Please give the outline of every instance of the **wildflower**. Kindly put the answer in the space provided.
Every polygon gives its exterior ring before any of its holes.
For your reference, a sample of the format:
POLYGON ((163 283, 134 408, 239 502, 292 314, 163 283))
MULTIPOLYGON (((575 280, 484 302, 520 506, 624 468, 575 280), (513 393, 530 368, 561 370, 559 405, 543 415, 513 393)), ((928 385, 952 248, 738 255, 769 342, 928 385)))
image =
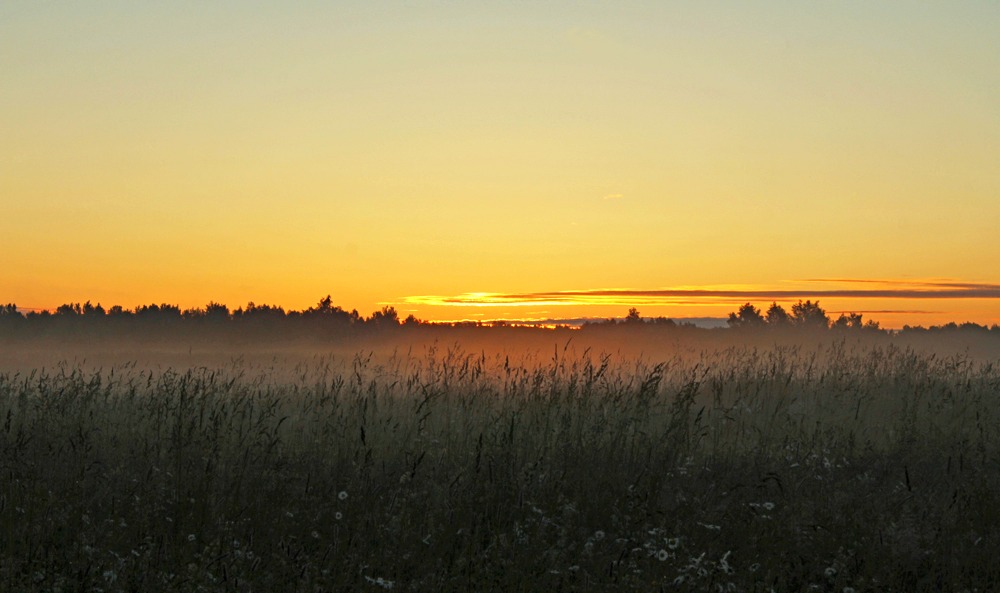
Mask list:
POLYGON ((736 571, 729 565, 728 561, 731 551, 727 551, 718 562, 718 566, 721 571, 727 574, 731 574, 736 571))
POLYGON ((599 530, 594 533, 593 537, 595 541, 602 541, 605 537, 605 532, 601 530, 599 530))
POLYGON ((338 499, 342 501, 346 500, 348 497, 348 493, 345 491, 340 491, 338 495, 338 499))
POLYGON ((319 533, 315 530, 311 532, 311 536, 315 539, 319 539, 320 537, 319 533))
POLYGON ((342 513, 338 511, 336 511, 334 516, 337 521, 341 520, 343 517, 342 513))
POLYGON ((833 578, 837 575, 837 571, 838 572, 836 568, 832 566, 826 568, 824 572, 827 578, 833 578))
POLYGON ((381 577, 373 578, 365 576, 365 580, 370 583, 377 585, 385 589, 393 589, 395 582, 385 579, 381 577))
POLYGON ((196 538, 197 537, 193 534, 189 534, 187 538, 188 541, 190 542, 194 542, 196 538))
POLYGON ((669 553, 664 549, 660 549, 657 555, 658 560, 662 562, 667 560, 669 557, 669 553))
POLYGON ((671 550, 676 550, 679 546, 679 542, 680 544, 679 538, 670 538, 666 540, 667 547, 671 550))
POLYGON ((771 511, 775 508, 775 504, 772 502, 765 502, 761 505, 766 511, 771 511))

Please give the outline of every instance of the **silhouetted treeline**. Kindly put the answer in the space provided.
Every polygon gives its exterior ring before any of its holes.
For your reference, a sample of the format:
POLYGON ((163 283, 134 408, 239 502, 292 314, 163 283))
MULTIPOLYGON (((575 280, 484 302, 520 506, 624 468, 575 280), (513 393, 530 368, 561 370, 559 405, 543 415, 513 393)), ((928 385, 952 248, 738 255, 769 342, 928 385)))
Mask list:
POLYGON ((877 321, 871 320, 865 321, 860 313, 841 313, 836 319, 832 319, 818 302, 800 301, 792 306, 790 313, 774 301, 764 313, 749 302, 741 306, 736 312, 730 313, 727 323, 730 327, 744 330, 782 328, 792 328, 822 330, 859 330, 872 333, 894 333, 899 334, 920 333, 955 332, 993 333, 1000 336, 1000 325, 985 326, 970 322, 959 324, 953 322, 940 326, 925 327, 904 325, 902 329, 894 332, 882 329, 877 321))
POLYGON ((420 323, 412 315, 401 321, 394 307, 384 307, 365 318, 355 310, 349 311, 334 305, 330 296, 326 296, 314 306, 304 310, 286 310, 280 306, 250 303, 234 310, 221 303, 211 302, 204 307, 184 310, 172 304, 153 304, 127 309, 117 305, 106 309, 99 304, 75 303, 61 305, 54 311, 30 311, 22 314, 15 304, 0 305, 0 332, 9 336, 52 336, 75 335, 90 337, 129 335, 169 336, 194 333, 227 335, 284 334, 292 336, 332 333, 346 334, 363 331, 367 332, 420 323))
MULTIPOLYGON (((150 304, 128 309, 116 305, 106 309, 101 304, 75 303, 61 305, 54 311, 31 311, 24 313, 14 304, 0 305, 0 337, 53 337, 78 336, 83 338, 128 336, 167 337, 196 335, 251 338, 268 336, 301 337, 346 336, 368 334, 402 328, 434 328, 434 332, 450 329, 474 329, 531 331, 532 327, 517 327, 517 322, 424 322, 411 315, 401 320, 394 307, 387 306, 364 317, 356 310, 349 311, 333 304, 332 298, 328 295, 306 310, 286 310, 280 306, 250 303, 234 310, 221 303, 211 302, 202 308, 185 309, 169 304, 150 304)), ((636 308, 630 308, 626 317, 584 322, 580 329, 589 334, 668 331, 675 334, 718 332, 752 333, 769 332, 790 333, 840 331, 861 332, 871 335, 955 333, 1000 336, 1000 325, 989 327, 972 323, 952 323, 928 328, 904 326, 902 330, 883 330, 876 321, 866 320, 859 313, 842 313, 833 320, 819 303, 806 300, 792 305, 789 311, 773 302, 765 312, 748 302, 729 314, 726 328, 709 329, 664 317, 643 318, 636 308)), ((558 325, 559 329, 572 329, 566 325, 558 325)))
MULTIPOLYGON (((861 331, 871 334, 931 334, 941 332, 963 332, 1000 335, 1000 325, 987 326, 969 322, 959 324, 954 322, 939 326, 924 327, 904 325, 901 330, 882 329, 877 321, 864 319, 862 314, 853 312, 841 314, 833 320, 819 303, 806 300, 792 305, 790 311, 773 301, 765 312, 748 302, 730 314, 726 322, 729 329, 745 332, 768 331, 797 332, 822 331, 861 331)), ((583 329, 668 327, 697 329, 704 331, 718 331, 714 329, 706 329, 664 317, 643 318, 636 308, 631 308, 625 317, 588 322, 583 325, 583 329)))

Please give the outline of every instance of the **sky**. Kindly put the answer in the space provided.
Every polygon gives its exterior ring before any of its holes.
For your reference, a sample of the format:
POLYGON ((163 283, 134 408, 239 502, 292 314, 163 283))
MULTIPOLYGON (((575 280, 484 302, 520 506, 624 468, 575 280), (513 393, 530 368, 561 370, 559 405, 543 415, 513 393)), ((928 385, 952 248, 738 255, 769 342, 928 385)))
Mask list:
POLYGON ((235 307, 251 301, 302 310, 329 293, 337 305, 366 314, 387 305, 425 320, 621 317, 633 305, 645 316, 724 316, 746 301, 761 307, 817 297, 827 311, 860 311, 890 327, 958 321, 1000 323, 1000 8, 996 1, 936 2, 290 2, 92 2, 4 0, 0 16, 0 301, 38 309, 87 300, 130 307, 157 301, 193 308, 215 300, 235 307))

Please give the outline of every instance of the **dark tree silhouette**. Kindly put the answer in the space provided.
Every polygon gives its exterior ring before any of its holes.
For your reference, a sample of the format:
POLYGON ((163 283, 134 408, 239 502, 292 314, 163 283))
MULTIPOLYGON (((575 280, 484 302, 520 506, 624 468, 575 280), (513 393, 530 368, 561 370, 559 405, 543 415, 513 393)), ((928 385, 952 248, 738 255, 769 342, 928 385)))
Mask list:
POLYGON ((862 314, 854 313, 847 314, 841 313, 839 317, 833 322, 832 327, 838 329, 859 329, 864 326, 862 314))
POLYGON ((398 314, 394 307, 390 306, 385 306, 379 311, 373 313, 368 320, 369 323, 373 323, 377 325, 398 325, 399 321, 398 314))
POLYGON ((766 320, 769 325, 776 326, 781 326, 789 324, 790 318, 786 310, 775 302, 772 302, 766 313, 766 320))
POLYGON ((83 314, 82 306, 78 303, 62 304, 56 310, 55 315, 63 317, 75 317, 83 314))
POLYGON ((98 317, 103 317, 106 313, 103 307, 99 303, 96 305, 92 305, 90 301, 88 301, 83 304, 82 311, 83 315, 91 318, 98 317))
POLYGON ((814 303, 808 299, 804 302, 800 300, 798 303, 792 306, 791 320, 797 325, 804 327, 816 327, 829 328, 830 321, 824 309, 821 308, 818 301, 814 303))
POLYGON ((761 311, 748 302, 740 307, 736 313, 730 313, 727 323, 731 327, 758 327, 764 325, 764 318, 761 314, 761 311))
POLYGON ((634 307, 630 308, 626 317, 625 318, 625 323, 642 323, 642 319, 639 312, 637 308, 634 307))
POLYGON ((210 320, 217 321, 226 321, 230 319, 230 312, 228 306, 213 301, 208 304, 205 309, 205 317, 210 320))
POLYGON ((317 303, 317 305, 303 312, 303 316, 307 318, 318 318, 335 322, 336 323, 354 323, 364 321, 355 309, 349 312, 338 306, 333 306, 331 296, 327 295, 317 303))
POLYGON ((25 321, 25 317, 18 311, 16 304, 10 303, 4 305, 0 305, 0 327, 14 328, 21 325, 21 323, 25 321))
POLYGON ((270 319, 277 320, 283 319, 286 315, 285 311, 281 306, 261 305, 257 305, 251 300, 245 308, 239 308, 231 313, 234 319, 259 321, 258 320, 270 319))

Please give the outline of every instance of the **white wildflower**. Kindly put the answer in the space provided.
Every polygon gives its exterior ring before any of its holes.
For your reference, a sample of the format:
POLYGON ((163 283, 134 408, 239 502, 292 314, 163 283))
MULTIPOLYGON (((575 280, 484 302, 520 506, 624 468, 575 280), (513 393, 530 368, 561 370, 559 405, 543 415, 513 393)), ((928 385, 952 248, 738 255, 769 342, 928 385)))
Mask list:
POLYGON ((657 556, 658 560, 662 562, 667 560, 669 557, 669 553, 664 549, 660 549, 657 554, 657 556))
POLYGON ((392 589, 394 586, 394 581, 388 580, 381 577, 373 578, 365 576, 365 580, 370 583, 381 587, 385 589, 392 589))
POLYGON ((190 534, 187 536, 187 540, 190 542, 194 542, 196 538, 195 534, 190 534))
POLYGON ((347 491, 340 491, 338 495, 338 499, 342 501, 347 499, 348 495, 347 491))

